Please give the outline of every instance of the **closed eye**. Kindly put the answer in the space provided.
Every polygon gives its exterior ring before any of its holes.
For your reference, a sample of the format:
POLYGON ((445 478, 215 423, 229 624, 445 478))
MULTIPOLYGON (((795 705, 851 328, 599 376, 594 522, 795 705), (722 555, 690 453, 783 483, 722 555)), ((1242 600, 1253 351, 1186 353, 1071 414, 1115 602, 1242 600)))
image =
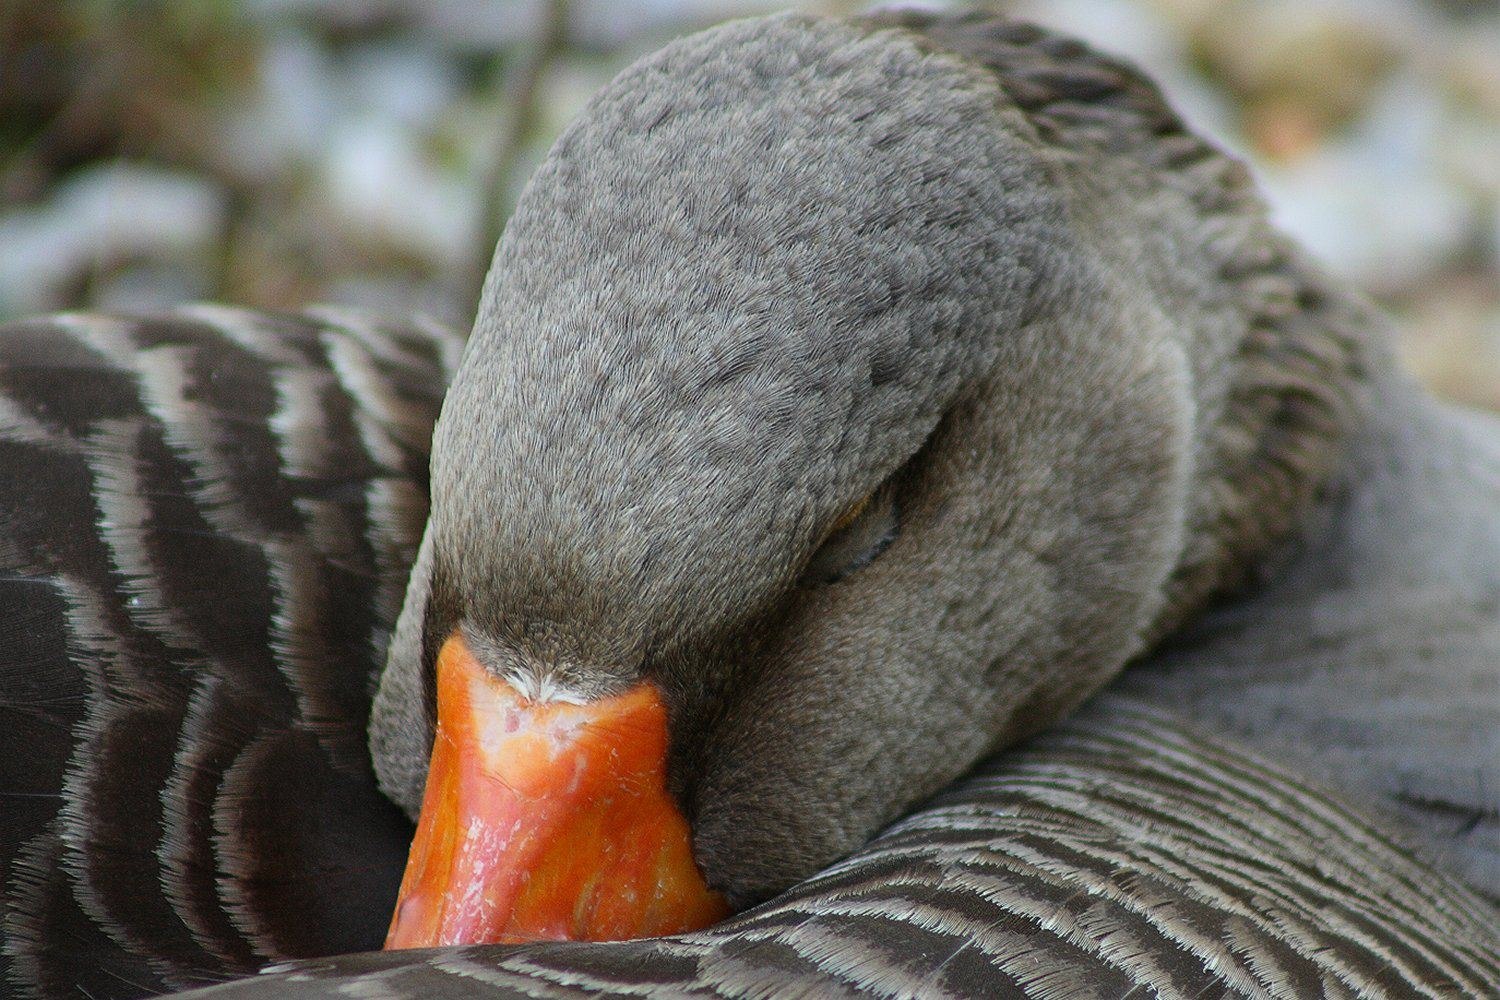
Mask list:
POLYGON ((821 545, 812 556, 803 575, 803 585, 812 585, 836 582, 864 567, 880 555, 896 536, 899 530, 899 514, 894 483, 888 482, 853 507, 836 522, 821 545))

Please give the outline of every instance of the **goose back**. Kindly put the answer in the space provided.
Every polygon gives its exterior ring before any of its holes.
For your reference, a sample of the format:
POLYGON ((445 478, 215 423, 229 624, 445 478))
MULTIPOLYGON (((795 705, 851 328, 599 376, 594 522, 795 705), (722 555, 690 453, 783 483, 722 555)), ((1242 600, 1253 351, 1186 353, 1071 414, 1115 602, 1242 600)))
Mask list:
POLYGON ((1121 678, 1121 688, 1153 704, 1169 704, 1208 727, 1273 755, 1407 826, 1473 885, 1500 902, 1500 419, 1438 405, 1394 375, 1380 386, 1379 405, 1352 441, 1345 462, 1297 545, 1257 591, 1212 609, 1121 678))

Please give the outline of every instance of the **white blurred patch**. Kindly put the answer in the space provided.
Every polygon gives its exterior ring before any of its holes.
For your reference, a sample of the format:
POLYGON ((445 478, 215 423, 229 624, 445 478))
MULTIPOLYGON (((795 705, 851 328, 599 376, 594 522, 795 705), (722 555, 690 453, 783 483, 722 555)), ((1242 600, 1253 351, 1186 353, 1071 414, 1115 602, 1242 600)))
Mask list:
POLYGON ((462 260, 473 240, 478 208, 474 186, 441 170, 420 150, 417 138, 395 120, 363 116, 338 123, 326 137, 322 168, 325 190, 341 231, 376 242, 384 242, 451 266, 462 260))
POLYGON ((193 293, 192 262, 196 259, 202 267, 225 221, 225 203, 222 193, 204 178, 141 164, 116 162, 86 169, 62 182, 45 205, 13 209, 0 216, 0 313, 38 311, 53 307, 67 284, 92 271, 135 257, 174 260, 174 272, 189 276, 168 294, 193 293))
POLYGON ((1264 166, 1260 172, 1278 223, 1298 238, 1337 273, 1375 291, 1409 284, 1456 252, 1469 237, 1472 212, 1468 197, 1444 175, 1438 156, 1449 117, 1438 94, 1413 76, 1402 72, 1372 100, 1367 114, 1347 135, 1336 138, 1286 166, 1264 166))

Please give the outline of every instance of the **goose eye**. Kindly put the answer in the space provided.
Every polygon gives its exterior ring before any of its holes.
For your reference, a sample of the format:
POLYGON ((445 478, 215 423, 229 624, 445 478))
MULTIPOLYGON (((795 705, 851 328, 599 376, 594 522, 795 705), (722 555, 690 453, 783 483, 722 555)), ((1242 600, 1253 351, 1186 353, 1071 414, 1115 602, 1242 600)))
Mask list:
POLYGON ((899 529, 899 518, 894 487, 888 483, 867 496, 848 510, 833 526, 809 562, 803 576, 803 584, 817 584, 834 582, 860 569, 878 557, 895 537, 899 529))

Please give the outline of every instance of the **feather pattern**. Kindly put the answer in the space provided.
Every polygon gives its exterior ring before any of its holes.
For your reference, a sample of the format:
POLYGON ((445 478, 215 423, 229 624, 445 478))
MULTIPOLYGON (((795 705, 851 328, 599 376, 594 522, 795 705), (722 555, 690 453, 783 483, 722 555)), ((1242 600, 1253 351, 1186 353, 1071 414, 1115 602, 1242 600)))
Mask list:
POLYGON ((461 340, 438 327, 383 325, 346 311, 294 317, 192 306, 155 317, 63 316, 11 325, 0 336, 0 497, 5 656, 0 666, 0 727, 7 751, 0 767, 0 855, 5 861, 0 981, 16 994, 131 996, 252 971, 268 957, 338 951, 379 944, 410 829, 373 787, 365 744, 372 670, 383 651, 426 514, 426 443, 461 340))
POLYGON ((1127 997, 1490 996, 1500 990, 1500 946, 1490 905, 1432 872, 1360 816, 1263 761, 1228 749, 1168 715, 1117 697, 1108 697, 1019 752, 996 759, 852 856, 769 903, 705 931, 670 938, 601 944, 553 943, 384 953, 307 961, 256 979, 191 994, 208 998, 377 996, 383 998, 649 996, 737 997, 804 996, 1099 998, 1127 997))

